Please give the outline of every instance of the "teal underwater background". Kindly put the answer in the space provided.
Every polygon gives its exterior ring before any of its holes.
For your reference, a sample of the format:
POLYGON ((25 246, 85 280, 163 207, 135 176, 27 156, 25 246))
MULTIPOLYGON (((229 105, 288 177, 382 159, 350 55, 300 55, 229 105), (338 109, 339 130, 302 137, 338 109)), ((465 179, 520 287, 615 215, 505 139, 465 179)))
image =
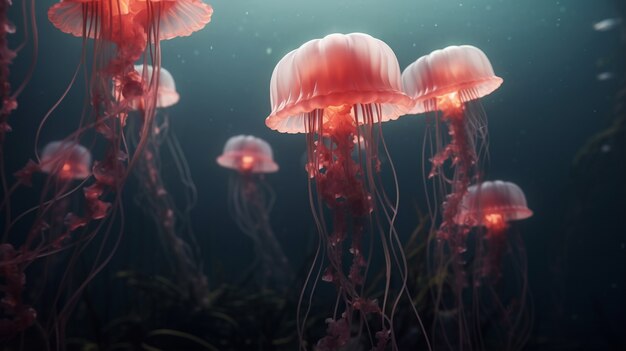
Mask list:
MULTIPOLYGON (((162 66, 173 74, 182 100, 167 110, 171 132, 177 136, 199 196, 190 218, 211 290, 215 292, 223 284, 239 285, 254 256, 252 242, 237 229, 227 210, 229 172, 215 162, 229 136, 249 133, 269 141, 281 170, 264 178, 275 190, 276 199, 270 221, 295 273, 305 272, 315 248, 317 237, 309 206, 306 174, 300 161, 306 149, 305 136, 281 134, 268 129, 263 122, 270 112, 269 83, 272 70, 280 58, 306 41, 333 33, 365 32, 384 41, 395 51, 401 69, 431 51, 451 45, 471 44, 484 50, 504 84, 482 100, 489 122, 489 160, 485 178, 511 180, 523 188, 534 216, 513 226, 523 239, 528 259, 528 276, 534 309, 533 326, 526 350, 626 350, 626 186, 626 122, 626 26, 622 23, 607 31, 594 30, 593 24, 606 19, 626 19, 626 5, 617 0, 515 1, 511 0, 293 1, 212 0, 214 15, 207 27, 191 36, 162 42, 162 66)), ((46 10, 55 2, 46 0, 35 3, 39 36, 39 56, 33 78, 19 100, 19 108, 11 118, 12 131, 5 142, 7 173, 12 173, 33 157, 36 127, 41 119, 66 89, 81 58, 81 39, 60 33, 47 21, 46 10)), ((122 242, 110 264, 95 278, 89 289, 100 327, 120 318, 142 295, 121 281, 119 272, 138 272, 145 275, 163 275, 163 256, 153 236, 153 224, 132 196, 138 185, 133 179, 126 185, 124 198, 126 217, 122 242)), ((383 125, 383 132, 399 177, 400 209, 396 228, 404 241, 419 223, 417 210, 426 211, 422 165, 422 147, 427 117, 415 114, 383 125)), ((47 123, 40 137, 42 141, 61 139, 74 129, 85 98, 84 84, 79 78, 47 123)), ((68 338, 96 341, 98 333, 81 321, 92 319, 81 304, 68 327, 68 338)), ((260 318, 259 325, 242 323, 237 334, 243 339, 272 328, 260 318)), ((12 67, 13 77, 22 77, 28 65, 29 48, 17 57, 12 67)), ((166 180, 176 176, 172 163, 165 162, 161 170, 166 180)), ((17 201, 18 207, 39 197, 33 193, 17 201)), ((181 322, 172 324, 189 326, 185 311, 179 311, 181 322)), ((248 290, 234 288, 234 294, 245 300, 248 290)), ((21 16, 17 5, 9 12, 15 19, 21 16)), ((300 282, 289 289, 297 297, 300 282)), ((256 313, 231 307, 237 314, 256 313)), ((251 292, 246 298, 263 300, 251 292)), ((289 346, 273 346, 277 349, 294 349, 289 346)))

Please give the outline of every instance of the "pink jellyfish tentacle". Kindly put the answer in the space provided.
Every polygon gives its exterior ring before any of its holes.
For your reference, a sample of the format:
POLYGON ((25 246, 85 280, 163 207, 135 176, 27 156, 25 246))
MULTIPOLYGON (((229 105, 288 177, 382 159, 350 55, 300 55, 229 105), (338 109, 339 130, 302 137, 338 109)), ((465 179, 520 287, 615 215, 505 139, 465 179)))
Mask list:
MULTIPOLYGON (((356 128, 352 118, 349 113, 351 106, 345 106, 334 116, 329 118, 335 121, 332 126, 327 126, 322 128, 329 128, 329 132, 321 131, 322 137, 317 143, 318 154, 322 156, 321 165, 324 171, 319 173, 316 178, 320 193, 324 201, 333 211, 333 222, 335 226, 329 239, 330 246, 336 267, 341 267, 341 260, 342 246, 346 239, 347 227, 347 217, 353 220, 353 226, 350 251, 353 256, 353 261, 348 277, 354 287, 362 285, 363 279, 361 270, 365 265, 365 260, 362 254, 362 241, 363 227, 362 218, 370 213, 372 208, 371 197, 364 188, 360 167, 352 158, 356 128), (332 146, 328 147, 324 144, 323 140, 329 140, 332 146)), ((331 281, 337 280, 335 276, 331 281)))
MULTIPOLYGON (((350 338, 350 325, 354 312, 360 313, 363 320, 371 313, 384 316, 376 300, 360 296, 359 292, 364 283, 364 271, 368 263, 362 251, 363 234, 366 220, 372 211, 372 197, 366 189, 363 180, 363 172, 360 166, 352 157, 355 144, 354 140, 358 133, 355 119, 349 114, 353 106, 348 105, 338 108, 326 109, 327 119, 333 122, 318 122, 319 129, 315 129, 319 137, 315 145, 315 154, 318 159, 312 162, 318 163, 318 167, 309 164, 309 169, 313 169, 318 191, 325 204, 333 211, 333 229, 328 239, 327 247, 330 263, 321 279, 335 284, 339 291, 346 294, 346 307, 339 319, 328 318, 327 335, 317 343, 321 350, 333 350, 346 345, 350 338), (348 240, 347 232, 351 233, 349 251, 352 255, 352 262, 346 277, 343 272, 342 261, 343 244, 348 240), (351 230, 348 230, 350 220, 351 230)), ((389 340, 389 331, 383 326, 381 331, 376 333, 377 343, 376 349, 384 350, 389 340)), ((321 114, 312 114, 308 120, 313 121, 311 128, 315 128, 315 121, 321 114)))
POLYGON ((465 272, 463 267, 465 264, 462 255, 467 249, 466 239, 471 227, 455 223, 455 219, 459 213, 459 207, 469 187, 478 177, 476 168, 478 159, 475 149, 473 138, 468 131, 467 120, 464 104, 457 100, 452 101, 440 99, 440 107, 443 112, 442 119, 447 123, 450 142, 431 159, 432 171, 428 177, 443 176, 443 164, 449 159, 454 170, 450 193, 446 195, 445 201, 443 202, 442 221, 437 231, 437 238, 448 243, 453 259, 452 263, 456 281, 455 286, 459 289, 466 285, 465 272))
POLYGON ((178 212, 173 200, 166 188, 158 167, 160 161, 159 146, 155 134, 151 134, 148 144, 139 157, 136 170, 141 180, 141 186, 146 194, 150 209, 146 211, 152 216, 156 223, 159 235, 165 238, 168 253, 171 252, 175 269, 177 282, 185 289, 189 297, 200 308, 207 305, 207 280, 192 254, 191 246, 181 238, 178 212))
MULTIPOLYGON (((105 33, 112 37, 116 46, 115 55, 100 72, 96 72, 98 78, 92 84, 92 103, 95 108, 96 116, 95 128, 108 142, 107 150, 102 160, 94 162, 93 171, 95 182, 84 189, 86 204, 86 214, 82 217, 72 214, 68 215, 66 223, 70 232, 87 225, 90 221, 104 219, 110 211, 112 204, 103 199, 109 192, 117 192, 123 184, 131 165, 124 165, 128 160, 128 155, 120 149, 121 135, 130 109, 126 102, 135 99, 144 94, 146 90, 141 76, 134 68, 134 62, 142 56, 149 44, 146 33, 142 27, 134 23, 131 16, 119 16, 120 25, 113 28, 111 33, 105 33), (108 87, 110 78, 122 86, 120 90, 125 99, 123 103, 119 104, 109 97, 111 90, 103 87, 108 87)), ((142 113, 144 122, 153 120, 146 113, 142 113)))
POLYGON ((442 119, 448 124, 448 133, 451 139, 449 143, 431 159, 432 169, 429 175, 431 178, 438 175, 443 176, 443 164, 449 159, 454 170, 451 193, 447 195, 443 205, 442 223, 438 232, 439 238, 449 240, 452 233, 455 227, 455 218, 459 211, 459 206, 466 193, 468 188, 477 176, 475 169, 478 161, 474 146, 473 139, 468 132, 466 123, 465 112, 465 106, 459 102, 450 107, 440 106, 444 112, 442 119))
POLYGON ((26 277, 24 271, 27 265, 20 257, 20 252, 15 250, 10 243, 0 244, 0 274, 3 278, 3 284, 0 285, 0 292, 2 292, 2 298, 0 301, 0 310, 4 318, 0 318, 0 340, 8 340, 30 327, 35 322, 37 314, 35 310, 30 306, 24 303, 22 297, 26 283, 26 277))
POLYGON ((8 35, 15 33, 15 26, 8 18, 7 13, 11 4, 11 0, 1 0, 0 3, 0 97, 2 104, 0 112, 0 143, 3 143, 6 132, 12 131, 8 122, 8 118, 12 111, 17 108, 17 102, 12 93, 11 85, 9 79, 10 71, 9 67, 16 56, 16 52, 9 48, 8 39, 8 35))
POLYGON ((4 144, 5 134, 11 131, 11 127, 8 122, 9 115, 18 107, 17 99, 28 83, 33 75, 38 55, 38 36, 36 19, 35 14, 34 0, 23 0, 22 7, 23 16, 27 23, 24 29, 24 36, 23 40, 16 49, 10 49, 8 39, 10 35, 16 33, 16 26, 8 19, 8 13, 9 7, 13 4, 11 0, 0 0, 0 99, 1 103, 0 112, 0 145, 4 144), (32 41, 32 59, 26 74, 17 88, 13 89, 9 80, 10 72, 10 66, 20 50, 26 46, 29 41, 32 41))
POLYGON ((34 0, 23 0, 22 9, 24 21, 23 40, 15 49, 9 47, 9 36, 18 30, 8 17, 9 7, 13 5, 12 0, 0 0, 0 123, 0 181, 4 196, 0 207, 5 213, 5 229, 4 236, 8 235, 8 230, 11 220, 11 210, 10 197, 13 192, 21 183, 15 182, 10 188, 6 176, 4 160, 4 145, 6 134, 12 130, 8 120, 11 114, 18 106, 17 99, 32 77, 38 57, 38 35, 34 0), (10 81, 10 67, 18 52, 22 50, 30 42, 32 42, 32 59, 26 74, 17 88, 13 88, 10 81))
POLYGON ((261 174, 256 176, 248 172, 240 175, 242 184, 242 189, 241 193, 243 197, 241 200, 248 203, 249 212, 248 216, 251 220, 258 237, 255 242, 260 244, 257 250, 262 260, 263 268, 268 270, 265 274, 277 287, 285 287, 292 277, 288 261, 279 242, 276 237, 270 223, 270 212, 273 199, 269 185, 265 184, 261 174))
POLYGON ((504 223, 494 227, 488 227, 485 234, 486 248, 487 252, 479 268, 479 273, 481 277, 490 279, 497 280, 501 277, 501 270, 502 262, 507 246, 507 239, 506 234, 508 228, 508 224, 504 223))
MULTIPOLYGON (((122 129, 125 125, 129 110, 128 102, 140 99, 149 91, 140 73, 135 70, 134 64, 145 52, 149 44, 147 35, 142 27, 134 23, 132 16, 121 16, 119 28, 113 29, 114 42, 117 47, 116 54, 107 64, 101 72, 104 79, 112 78, 113 83, 120 86, 114 94, 121 94, 123 98, 121 103, 114 102, 109 96, 111 90, 95 88, 92 98, 94 106, 100 106, 100 102, 104 104, 105 120, 106 124, 100 125, 99 132, 108 139, 114 139, 118 134, 114 133, 115 129, 114 123, 119 122, 122 129), (113 116, 119 117, 117 121, 113 116)), ((107 87, 110 82, 100 82, 96 81, 95 84, 102 84, 107 87)), ((158 46, 158 43, 150 45, 158 46)), ((157 55, 160 50, 156 49, 157 55)))

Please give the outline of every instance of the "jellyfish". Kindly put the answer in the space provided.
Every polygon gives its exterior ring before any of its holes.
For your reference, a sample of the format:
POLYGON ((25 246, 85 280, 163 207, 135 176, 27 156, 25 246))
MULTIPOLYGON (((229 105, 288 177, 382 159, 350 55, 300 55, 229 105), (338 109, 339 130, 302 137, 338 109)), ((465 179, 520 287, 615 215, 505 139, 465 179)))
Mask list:
POLYGON ((511 223, 531 217, 533 213, 528 207, 524 192, 513 182, 496 180, 483 182, 469 187, 459 206, 459 211, 455 219, 456 224, 464 228, 471 233, 474 240, 468 247, 468 279, 472 287, 465 293, 467 301, 472 301, 468 311, 463 312, 469 317, 463 322, 476 331, 472 339, 465 340, 467 344, 482 345, 484 349, 494 349, 517 350, 522 349, 530 332, 528 297, 527 261, 523 242, 519 233, 511 229, 511 223), (482 338, 482 333, 489 334, 488 338, 482 338))
POLYGON ((459 225, 471 227, 485 227, 484 239, 486 243, 486 257, 479 259, 479 266, 477 271, 481 277, 500 277, 501 273, 500 268, 503 254, 506 250, 507 239, 506 235, 510 222, 529 218, 534 213, 528 208, 524 193, 517 185, 511 182, 497 180, 495 181, 486 181, 479 184, 470 186, 460 205, 460 210, 454 221, 459 225))
POLYGON ((86 148, 80 144, 63 141, 55 141, 47 144, 43 150, 40 165, 41 171, 54 176, 60 179, 67 180, 82 180, 88 177, 91 173, 91 152, 86 148))
POLYGON ((228 193, 228 208, 239 229, 253 241, 256 257, 255 261, 252 265, 252 270, 260 266, 261 273, 255 275, 258 281, 259 286, 266 288, 283 289, 290 282, 291 272, 288 261, 275 235, 270 222, 270 213, 275 200, 274 191, 264 178, 265 174, 277 172, 279 167, 274 160, 272 148, 265 140, 249 135, 239 135, 229 138, 225 145, 222 153, 216 160, 219 165, 236 172, 229 182, 228 193))
POLYGON ((303 309, 302 305, 308 286, 312 297, 319 278, 335 286, 338 296, 334 314, 327 321, 327 334, 316 343, 319 350, 337 350, 347 345, 352 335, 367 338, 362 330, 377 331, 369 340, 378 351, 391 344, 396 349, 392 319, 401 294, 394 299, 390 297, 391 273, 400 271, 400 281, 406 283, 405 262, 393 224, 397 207, 397 192, 395 199, 389 198, 380 184, 378 146, 380 141, 388 156, 382 135, 381 124, 405 114, 411 104, 411 99, 402 92, 400 70, 395 54, 383 41, 362 33, 346 34, 334 34, 307 42, 284 56, 275 67, 270 82, 271 113, 266 120, 266 125, 271 129, 284 133, 304 133, 306 137, 310 204, 320 238, 321 246, 309 272, 310 279, 303 289, 298 310, 298 333, 300 337, 300 348, 304 349, 303 330, 310 309, 303 309), (368 265, 372 257, 366 257, 366 252, 375 250, 383 254, 385 284, 381 302, 365 294, 368 265), (325 221, 325 207, 330 213, 333 220, 330 228, 325 221), (328 260, 328 265, 323 269, 322 251, 328 260), (374 321, 368 316, 376 316, 377 326, 369 325, 374 321), (344 263, 345 257, 351 257, 351 263, 344 263), (352 156, 355 149, 359 157, 355 160, 352 156), (354 327, 360 330, 353 335, 354 327), (372 242, 372 247, 367 247, 367 242, 372 242))
MULTIPOLYGON (((197 200, 196 187, 191 177, 187 161, 176 136, 170 129, 169 115, 163 110, 176 104, 180 99, 173 76, 167 69, 161 67, 158 76, 154 76, 154 68, 150 65, 135 65, 134 69, 142 78, 142 84, 148 86, 153 78, 158 82, 156 101, 157 111, 152 123, 143 152, 138 156, 134 173, 138 180, 140 191, 136 198, 142 209, 152 220, 156 227, 156 234, 164 250, 176 282, 190 302, 197 308, 207 307, 208 302, 208 281, 202 269, 201 257, 191 223, 190 213, 197 200), (164 162, 174 164, 173 170, 178 173, 170 179, 181 181, 177 184, 166 182, 163 176, 161 166, 164 162)), ((131 111, 141 112, 146 104, 145 97, 139 96, 125 102, 131 111)), ((128 143, 136 147, 138 142, 136 133, 132 133, 128 143)), ((123 98, 121 92, 114 92, 115 96, 123 98)), ((131 130, 138 126, 134 123, 129 126, 131 130)), ((122 86, 114 84, 117 90, 122 86)))
MULTIPOLYGON (((428 177, 432 181, 434 205, 429 195, 429 207, 435 232, 436 246, 431 265, 432 272, 436 277, 449 276, 452 282, 454 310, 458 311, 459 348, 471 332, 467 327, 463 297, 463 291, 467 286, 466 262, 464 254, 467 250, 468 227, 458 225, 456 219, 460 211, 460 205, 470 186, 479 181, 482 174, 482 163, 487 151, 487 128, 486 115, 478 99, 496 90, 502 84, 502 79, 496 76, 486 55, 479 49, 473 46, 450 46, 423 56, 408 66, 402 73, 403 90, 413 99, 412 113, 436 112, 433 126, 434 134, 424 139, 424 155, 430 147, 432 155, 430 159, 431 167, 428 177), (447 137, 443 134, 444 122, 447 127, 447 137), (440 216, 437 207, 442 199, 440 216)), ((443 279, 436 279, 442 283, 437 286, 434 297, 437 311, 442 306, 447 308, 443 290, 443 279)))
POLYGON ((85 210, 86 214, 82 217, 77 214, 74 209, 69 210, 70 202, 78 203, 78 199, 69 199, 78 187, 71 188, 73 182, 80 180, 82 184, 91 175, 92 159, 91 152, 85 147, 73 141, 64 140, 49 142, 43 149, 38 171, 49 175, 53 181, 47 182, 42 194, 49 190, 51 199, 47 201, 50 205, 50 219, 45 221, 51 236, 57 238, 51 241, 53 249, 58 249, 69 236, 69 232, 73 230, 76 225, 80 226, 84 225, 83 220, 84 216, 94 218, 102 218, 108 210, 109 206, 105 203, 101 206, 87 206, 85 210))
POLYGON ((430 159, 432 167, 427 177, 435 179, 435 197, 443 192, 444 200, 442 206, 441 222, 437 232, 437 239, 448 244, 456 262, 459 289, 464 285, 462 272, 458 266, 462 260, 459 256, 465 249, 465 236, 454 223, 459 210, 459 205, 469 186, 481 177, 481 161, 486 151, 487 124, 484 111, 476 100, 496 90, 502 84, 502 79, 496 76, 486 55, 476 47, 465 45, 463 46, 451 46, 431 53, 418 59, 407 67, 402 74, 403 86, 407 94, 415 100, 411 113, 420 113, 434 111, 442 111, 436 115, 435 137, 430 139, 430 145, 434 150, 434 154, 430 159), (447 124, 449 140, 445 145, 445 138, 439 134, 441 130, 440 122, 447 124), (449 160, 449 170, 444 166, 449 160))

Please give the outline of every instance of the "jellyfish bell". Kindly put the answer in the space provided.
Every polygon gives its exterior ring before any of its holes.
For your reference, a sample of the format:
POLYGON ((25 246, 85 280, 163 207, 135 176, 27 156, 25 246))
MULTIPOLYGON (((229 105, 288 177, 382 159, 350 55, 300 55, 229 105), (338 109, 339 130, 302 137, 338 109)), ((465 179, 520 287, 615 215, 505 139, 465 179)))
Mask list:
POLYGON ((124 31, 119 25, 123 24, 127 33, 130 26, 140 29, 146 35, 153 30, 151 41, 166 40, 182 36, 188 36, 201 29, 210 22, 213 11, 211 6, 199 0, 62 0, 49 8, 48 17, 54 26, 63 32, 79 37, 100 38, 116 41, 124 37, 124 31))
POLYGON ((130 0, 132 3, 132 9, 135 14, 135 21, 143 26, 147 30, 156 30, 154 40, 167 40, 178 37, 190 36, 191 34, 204 28, 204 26, 210 22, 213 12, 213 8, 209 5, 200 0, 130 0))
MULTIPOLYGON (((314 39, 285 55, 277 64, 272 74, 270 85, 271 114, 266 118, 266 125, 271 129, 284 133, 305 133, 312 137, 306 139, 309 155, 308 170, 312 178, 342 177, 340 168, 353 169, 352 175, 345 174, 347 183, 357 184, 354 178, 352 155, 359 132, 358 125, 370 128, 378 123, 396 119, 407 111, 412 101, 402 92, 399 66, 395 55, 389 46, 380 40, 363 33, 346 34, 332 34, 320 39, 314 39), (315 134, 321 139, 314 141, 315 134), (335 144, 337 148, 329 147, 335 144)), ((370 213, 369 196, 357 186, 327 196, 352 200, 355 205, 360 204, 364 213, 370 213)), ((376 151, 373 146, 372 133, 365 131, 363 136, 368 147, 368 162, 373 161, 376 151)), ((324 181, 329 191, 342 180, 335 179, 328 182, 324 181)))
POLYGON ((230 138, 226 143, 224 147, 223 152, 216 160, 219 165, 225 168, 229 168, 241 173, 272 173, 278 171, 279 167, 273 160, 273 152, 270 145, 265 141, 259 138, 249 135, 238 135, 230 138))
MULTIPOLYGON (((159 70, 157 97, 157 108, 165 108, 170 107, 178 103, 180 97, 176 89, 175 81, 171 73, 165 68, 161 67, 159 70)), ((148 82, 152 81, 154 74, 154 68, 150 65, 135 65, 135 70, 143 75, 143 77, 147 77, 148 82)))
POLYGON ((131 18, 130 3, 134 0, 62 0, 51 6, 48 11, 48 17, 50 21, 56 28, 65 33, 78 37, 113 39, 110 35, 114 27, 112 23, 116 22, 120 24, 126 20, 131 18))
POLYGON ((178 103, 180 96, 176 89, 175 81, 172 75, 167 69, 160 67, 158 71, 158 77, 155 76, 154 67, 145 63, 144 65, 134 65, 134 71, 138 78, 125 82, 115 79, 113 83, 113 96, 120 102, 125 101, 128 107, 132 110, 140 110, 144 108, 146 104, 146 98, 150 98, 148 94, 148 88, 152 86, 152 80, 156 78, 159 82, 156 86, 156 108, 165 108, 170 107, 178 103))
POLYGON ((64 180, 83 180, 91 175, 91 167, 92 159, 90 151, 82 145, 73 142, 63 141, 55 141, 47 144, 43 150, 40 163, 40 170, 43 172, 64 180))
POLYGON ((351 107, 357 105, 367 107, 378 106, 382 112, 377 116, 381 121, 393 120, 406 113, 411 104, 410 99, 402 92, 399 67, 396 57, 390 47, 380 40, 363 33, 332 34, 320 39, 311 40, 284 56, 277 64, 272 74, 270 85, 271 113, 266 120, 266 125, 271 129, 284 133, 305 133, 307 123, 314 119, 314 111, 318 109, 324 110, 324 122, 333 122, 333 113, 346 108, 352 118, 357 118, 360 124, 367 124, 364 114, 351 107))
POLYGON ((524 194, 520 187, 511 182, 497 180, 495 181, 486 181, 478 185, 473 185, 469 187, 468 191, 460 205, 460 210, 455 220, 459 225, 468 225, 473 227, 482 226, 496 230, 505 229, 509 222, 513 221, 526 219, 532 216, 533 212, 528 208, 526 199, 524 194))
POLYGON ((496 90, 502 84, 503 79, 495 75, 492 65, 483 51, 471 45, 463 45, 461 46, 450 46, 440 50, 436 50, 427 55, 421 57, 406 68, 402 73, 403 86, 406 93, 414 99, 415 103, 410 112, 414 114, 452 108, 460 108, 463 103, 483 97, 496 90))

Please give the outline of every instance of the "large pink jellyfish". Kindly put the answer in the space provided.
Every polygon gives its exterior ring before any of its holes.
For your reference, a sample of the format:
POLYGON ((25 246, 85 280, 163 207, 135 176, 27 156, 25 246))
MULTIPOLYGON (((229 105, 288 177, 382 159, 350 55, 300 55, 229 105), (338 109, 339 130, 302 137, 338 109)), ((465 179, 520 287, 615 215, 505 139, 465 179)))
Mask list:
POLYGON ((441 111, 442 115, 436 115, 435 140, 430 140, 430 147, 435 149, 431 159, 432 167, 428 178, 435 178, 435 200, 441 195, 445 196, 442 208, 441 222, 437 234, 438 240, 448 245, 454 262, 452 263, 457 280, 456 284, 459 291, 465 284, 461 255, 466 249, 465 235, 454 223, 459 210, 459 205, 468 187, 480 178, 480 156, 486 151, 477 141, 487 139, 486 120, 482 106, 470 103, 492 92, 500 86, 502 79, 496 76, 489 61, 484 53, 476 47, 466 46, 451 46, 422 57, 407 67, 402 75, 404 89, 414 100, 414 106, 411 112, 418 113, 433 111, 441 111), (445 122, 448 127, 449 140, 447 144, 441 132, 440 122, 445 122), (444 164, 449 160, 451 176, 447 174, 444 164))
POLYGON ((402 74, 403 84, 406 93, 413 98, 415 103, 411 113, 441 111, 441 115, 437 115, 435 140, 431 140, 431 147, 434 147, 435 153, 430 160, 432 164, 429 179, 438 176, 445 196, 442 213, 442 222, 439 228, 438 238, 449 241, 454 250, 463 251, 462 238, 456 238, 454 222, 460 202, 470 185, 480 177, 480 157, 485 150, 479 143, 479 138, 486 139, 486 118, 481 107, 471 104, 471 102, 491 93, 501 85, 502 79, 496 76, 488 59, 482 51, 474 46, 463 46, 451 46, 431 53, 418 59, 407 67, 402 74), (445 145, 445 139, 438 133, 441 129, 440 122, 445 122, 448 127, 449 142, 445 145), (444 163, 449 160, 452 171, 451 177, 446 174, 444 163))
POLYGON ((255 275, 260 286, 280 289, 285 288, 291 277, 291 271, 286 257, 272 229, 269 215, 274 202, 274 193, 271 187, 265 180, 263 175, 276 172, 279 168, 273 159, 273 152, 270 145, 265 141, 257 137, 246 135, 238 135, 230 138, 226 143, 222 154, 217 158, 217 162, 220 166, 236 171, 235 176, 230 179, 228 191, 229 209, 233 218, 242 232, 252 239, 256 254, 256 259, 251 269, 255 270, 260 267, 261 273, 255 275))
MULTIPOLYGON (((320 39, 311 40, 283 57, 276 66, 271 77, 270 90, 272 112, 266 120, 267 127, 285 133, 306 133, 310 201, 321 242, 329 264, 323 273, 314 270, 323 254, 319 251, 308 276, 315 280, 304 286, 301 303, 308 287, 314 292, 319 278, 336 286, 338 295, 337 304, 332 317, 328 319, 327 335, 317 343, 318 350, 338 350, 346 345, 351 337, 368 339, 363 330, 376 331, 377 341, 370 341, 377 350, 382 350, 391 343, 396 350, 392 319, 400 295, 390 304, 391 272, 395 272, 395 264, 401 272, 401 280, 406 281, 405 265, 393 224, 398 203, 388 198, 379 184, 378 142, 383 141, 380 123, 398 118, 412 103, 402 91, 400 72, 395 54, 385 43, 366 34, 353 33, 349 34, 332 34, 320 39), (372 242, 369 252, 383 252, 385 263, 385 285, 381 304, 375 299, 364 294, 370 257, 364 256, 368 249, 364 243, 372 242), (328 227, 325 220, 324 206, 332 213, 332 226, 328 227), (343 261, 348 254, 353 261, 347 270, 343 261), (351 155, 356 147, 358 154, 356 162, 351 155), (363 238, 366 232, 373 236, 363 238), (347 241, 349 245, 348 251, 344 247, 347 241), (378 318, 369 319, 368 314, 378 318)), ((303 340, 303 330, 309 310, 301 317, 299 305, 298 318, 301 349, 305 348, 303 340)))
MULTIPOLYGON (((467 240, 468 228, 457 224, 456 219, 460 210, 460 204, 470 185, 478 181, 481 176, 481 162, 486 152, 487 125, 484 111, 477 100, 495 90, 502 84, 502 79, 496 76, 486 55, 479 49, 473 46, 451 46, 431 53, 418 59, 407 67, 402 74, 403 86, 406 93, 413 98, 414 104, 411 113, 419 113, 436 111, 434 130, 434 135, 424 140, 424 147, 432 150, 432 156, 430 160, 432 167, 428 177, 433 179, 434 205, 430 206, 434 226, 441 217, 441 222, 436 233, 437 244, 434 259, 434 274, 438 277, 450 275, 453 286, 453 310, 458 311, 459 344, 456 348, 462 348, 468 337, 473 332, 468 328, 463 299, 463 291, 467 284, 466 264, 464 254, 467 249, 467 240), (441 215, 437 216, 439 200, 443 200, 441 215), (442 122, 446 124, 448 138, 444 136, 442 122)), ((443 286, 437 286, 435 297, 436 309, 446 305, 443 295, 443 286)), ((443 283, 442 279, 436 280, 443 283)))
POLYGON ((477 273, 483 277, 499 277, 502 257, 506 249, 506 234, 510 221, 521 220, 531 217, 533 213, 527 206, 525 195, 519 187, 514 183, 496 180, 498 181, 486 181, 479 184, 470 186, 460 205, 458 214, 455 219, 458 225, 473 227, 486 227, 485 239, 486 245, 484 258, 479 257, 477 273))

